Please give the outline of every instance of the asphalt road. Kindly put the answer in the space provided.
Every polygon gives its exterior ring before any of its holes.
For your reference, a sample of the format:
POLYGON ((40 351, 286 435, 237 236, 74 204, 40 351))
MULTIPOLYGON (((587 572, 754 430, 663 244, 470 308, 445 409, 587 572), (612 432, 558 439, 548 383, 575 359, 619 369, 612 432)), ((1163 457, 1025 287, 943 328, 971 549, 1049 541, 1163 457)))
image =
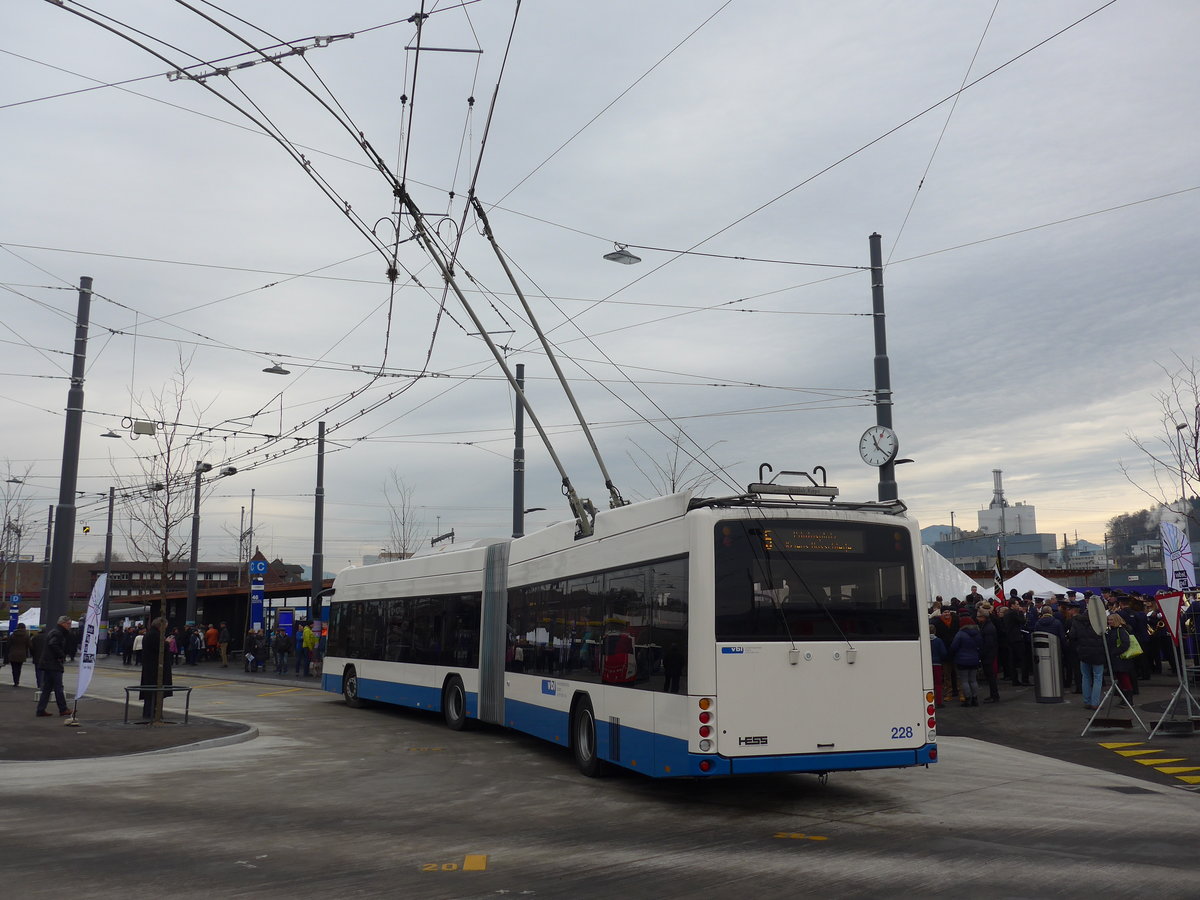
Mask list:
MULTIPOLYGON (((356 710, 296 679, 244 681, 239 670, 232 678, 192 678, 194 713, 252 724, 260 735, 253 740, 190 752, 77 760, 0 762, 2 880, 18 897, 373 897, 436 898, 521 896, 566 897, 986 897, 1198 896, 1200 880, 1194 853, 1200 798, 1164 774, 1158 783, 967 737, 943 737, 940 763, 927 769, 834 775, 826 786, 811 776, 776 776, 718 780, 655 781, 628 772, 593 781, 577 774, 564 750, 489 726, 452 733, 434 715, 383 708, 356 710)), ((97 692, 120 698, 124 672, 98 678, 97 692)), ((1151 767, 1106 751, 1131 773, 1151 767)), ((1021 716, 1016 695, 1004 715, 1021 716)))

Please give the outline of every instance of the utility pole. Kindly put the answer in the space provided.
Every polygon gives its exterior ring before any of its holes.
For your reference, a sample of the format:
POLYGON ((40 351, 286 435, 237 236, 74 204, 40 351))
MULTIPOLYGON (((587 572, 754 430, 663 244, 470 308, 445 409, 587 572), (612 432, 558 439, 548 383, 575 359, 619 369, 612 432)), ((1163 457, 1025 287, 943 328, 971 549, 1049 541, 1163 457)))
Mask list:
POLYGON ((84 394, 83 390, 90 309, 92 278, 87 275, 80 278, 72 371, 67 403, 58 510, 54 528, 54 537, 49 580, 49 595, 43 603, 41 616, 43 628, 54 625, 59 617, 67 613, 74 532, 76 521, 76 493, 84 394))
MULTIPOLYGON (((43 611, 48 601, 51 563, 51 555, 54 515, 54 505, 49 505, 48 514, 47 530, 43 564, 43 575, 40 596, 40 605, 43 611)), ((45 621, 43 612, 43 622, 45 621)))
POLYGON ((100 623, 108 629, 108 644, 107 648, 110 654, 112 647, 112 629, 107 625, 110 590, 113 535, 115 488, 110 486, 108 499, 107 522, 104 563, 105 583, 105 590, 101 608, 100 623))
MULTIPOLYGON (((515 417, 513 467, 513 538, 523 537, 524 532, 524 494, 525 452, 523 440, 524 422, 524 405, 519 402, 515 404, 515 417)), ((524 392, 524 364, 517 363, 515 367, 515 378, 518 390, 524 392)))
MULTIPOLYGON (((890 372, 886 344, 886 327, 884 301, 881 237, 877 232, 869 236, 871 268, 871 281, 875 350, 874 362, 876 425, 892 428, 892 393, 890 385, 890 372)), ((898 488, 895 478, 895 460, 891 459, 879 468, 878 500, 882 501, 898 500, 898 488)))
POLYGON ((325 422, 320 420, 318 427, 317 475, 314 508, 314 543, 311 578, 311 592, 310 615, 314 622, 321 618, 321 597, 323 586, 323 532, 324 486, 325 422))

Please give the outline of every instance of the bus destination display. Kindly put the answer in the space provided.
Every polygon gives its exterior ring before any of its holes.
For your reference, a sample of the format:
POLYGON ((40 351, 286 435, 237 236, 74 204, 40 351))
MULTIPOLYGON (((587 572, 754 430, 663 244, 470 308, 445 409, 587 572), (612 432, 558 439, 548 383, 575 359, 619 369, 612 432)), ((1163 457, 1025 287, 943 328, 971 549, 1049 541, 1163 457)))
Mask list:
POLYGON ((865 538, 862 529, 841 529, 835 530, 807 527, 776 527, 761 529, 764 550, 772 551, 818 553, 862 553, 865 549, 865 538))

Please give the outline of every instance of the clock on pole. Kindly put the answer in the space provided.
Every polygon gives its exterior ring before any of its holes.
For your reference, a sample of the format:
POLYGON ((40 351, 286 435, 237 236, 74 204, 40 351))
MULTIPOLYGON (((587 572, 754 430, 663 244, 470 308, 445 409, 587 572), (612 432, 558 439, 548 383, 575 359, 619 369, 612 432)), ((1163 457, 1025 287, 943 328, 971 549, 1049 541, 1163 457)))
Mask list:
POLYGON ((869 465, 881 467, 894 460, 898 452, 898 439, 895 433, 891 428, 881 425, 876 425, 866 430, 860 439, 859 450, 861 458, 869 465))

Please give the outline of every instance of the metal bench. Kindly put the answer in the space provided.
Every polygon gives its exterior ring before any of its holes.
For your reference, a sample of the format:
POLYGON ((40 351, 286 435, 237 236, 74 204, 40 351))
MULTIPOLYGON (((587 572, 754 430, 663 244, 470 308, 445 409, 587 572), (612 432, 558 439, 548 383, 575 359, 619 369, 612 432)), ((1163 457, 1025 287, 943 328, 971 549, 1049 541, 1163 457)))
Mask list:
POLYGON ((193 688, 188 686, 168 685, 159 686, 155 685, 133 685, 124 687, 125 693, 124 724, 129 724, 128 711, 132 692, 168 693, 183 692, 185 696, 185 709, 184 724, 188 723, 190 708, 190 694, 193 688))

